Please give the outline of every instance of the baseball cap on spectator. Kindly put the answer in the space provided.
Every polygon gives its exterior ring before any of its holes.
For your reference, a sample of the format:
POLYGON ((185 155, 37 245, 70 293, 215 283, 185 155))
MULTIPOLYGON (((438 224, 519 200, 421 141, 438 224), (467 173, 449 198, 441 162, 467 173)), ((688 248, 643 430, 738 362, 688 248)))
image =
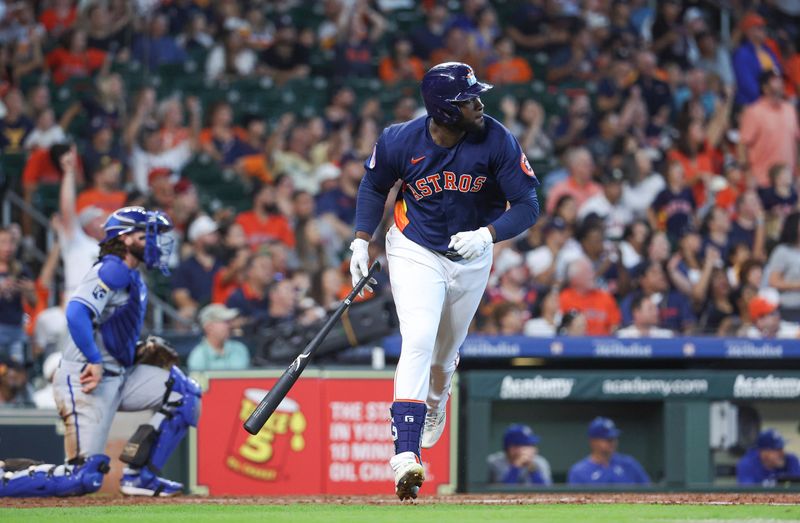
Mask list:
POLYGON ((100 131, 112 127, 109 121, 106 117, 100 116, 96 116, 90 120, 89 125, 90 129, 90 133, 93 135, 100 131))
POLYGON ((278 18, 275 22, 275 26, 276 30, 294 26, 293 18, 288 14, 284 14, 278 18))
POLYGON ((320 184, 330 180, 334 180, 338 178, 341 173, 341 169, 332 163, 326 162, 318 167, 316 170, 316 176, 320 184))
POLYGON ((148 185, 152 185, 155 180, 164 177, 171 178, 173 174, 172 170, 168 168, 164 167, 157 167, 150 170, 148 174, 148 185))
POLYGON ((752 320, 757 320, 772 313, 776 312, 778 308, 778 304, 763 296, 759 295, 751 299, 748 305, 748 311, 752 320))
POLYGON ((504 435, 503 444, 504 442, 504 450, 511 446, 521 446, 536 445, 539 443, 540 439, 529 426, 521 424, 512 424, 507 429, 504 435))
POLYGON ((695 20, 700 19, 704 19, 703 13, 700 8, 695 7, 691 7, 686 10, 683 18, 683 22, 687 24, 695 20))
POLYGON ((740 23, 740 27, 743 32, 745 32, 755 27, 762 27, 767 25, 764 18, 757 14, 751 12, 744 16, 740 23))
POLYGON ((198 320, 203 327, 211 322, 228 321, 232 320, 239 315, 239 311, 236 309, 229 308, 221 304, 210 304, 202 308, 198 316, 198 320))
POLYGON ((622 432, 616 426, 612 419, 604 417, 597 417, 591 421, 588 428, 588 436, 593 439, 617 439, 622 432))
POLYGON ((361 158, 353 151, 347 151, 342 155, 340 163, 341 167, 344 167, 347 163, 352 162, 361 162, 361 158))
POLYGON ((510 270, 516 267, 522 266, 523 263, 523 259, 522 255, 515 251, 510 249, 504 249, 494 261, 494 276, 499 279, 501 277, 510 270))
POLYGON ((194 186, 189 179, 184 177, 179 179, 175 184, 174 187, 175 194, 178 195, 183 194, 193 188, 194 186))
POLYGON ((565 231, 567 227, 566 222, 562 218, 558 216, 554 216, 545 224, 543 230, 543 234, 546 235, 553 231, 565 231))
POLYGON ((106 212, 100 208, 95 206, 87 206, 81 210, 77 217, 79 223, 81 227, 86 227, 90 223, 97 218, 106 216, 106 212))
POLYGON ((601 177, 601 182, 605 184, 612 183, 622 183, 625 179, 625 175, 622 169, 615 167, 610 167, 605 169, 601 177))
POLYGON ((785 442, 782 436, 774 429, 768 429, 761 432, 757 438, 756 447, 760 450, 781 450, 785 447, 785 442))
POLYGON ((591 12, 591 11, 586 13, 585 19, 587 27, 591 30, 592 29, 597 29, 606 28, 610 26, 610 21, 608 17, 601 13, 591 12))
POLYGON ((206 215, 201 215, 194 220, 189 227, 187 233, 187 237, 190 242, 193 242, 202 236, 218 231, 218 225, 213 219, 206 215))

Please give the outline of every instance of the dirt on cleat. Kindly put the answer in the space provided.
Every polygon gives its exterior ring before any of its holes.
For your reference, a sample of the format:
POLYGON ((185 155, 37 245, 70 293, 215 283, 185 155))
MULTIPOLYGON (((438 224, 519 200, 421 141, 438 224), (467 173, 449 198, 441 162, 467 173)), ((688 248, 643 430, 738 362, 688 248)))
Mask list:
POLYGON ((405 501, 407 499, 416 499, 421 486, 424 481, 424 472, 421 470, 411 470, 398 482, 396 489, 396 494, 401 501, 405 501))

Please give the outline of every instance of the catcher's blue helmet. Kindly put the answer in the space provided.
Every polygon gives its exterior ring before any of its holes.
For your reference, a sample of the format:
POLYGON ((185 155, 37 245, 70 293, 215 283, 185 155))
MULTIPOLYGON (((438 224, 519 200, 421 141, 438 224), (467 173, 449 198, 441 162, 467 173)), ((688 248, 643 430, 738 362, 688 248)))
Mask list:
POLYGON ((172 230, 173 225, 170 219, 165 213, 158 211, 148 211, 144 207, 132 206, 118 209, 108 216, 103 226, 106 235, 100 243, 102 244, 116 237, 136 231, 142 231, 146 233, 144 257, 144 261, 148 269, 159 268, 163 273, 168 274, 166 262, 171 252, 172 240, 160 235, 172 230))
POLYGON ((458 122, 462 117, 460 109, 452 102, 460 102, 469 100, 480 96, 480 94, 491 89, 492 85, 477 81, 474 71, 469 65, 458 62, 446 62, 435 66, 425 73, 421 85, 421 93, 428 115, 438 122, 446 124, 453 124, 458 122))

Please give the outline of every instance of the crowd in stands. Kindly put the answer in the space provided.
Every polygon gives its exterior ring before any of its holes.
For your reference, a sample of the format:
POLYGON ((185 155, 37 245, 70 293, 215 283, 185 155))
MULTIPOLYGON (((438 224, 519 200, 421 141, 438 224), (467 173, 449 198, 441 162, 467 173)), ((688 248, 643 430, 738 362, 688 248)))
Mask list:
MULTIPOLYGON (((503 335, 671 336, 689 334, 797 337, 800 308, 800 222, 797 175, 800 10, 786 2, 734 2, 721 9, 719 2, 616 0, 440 1, 436 0, 200 1, 51 0, 40 2, 0 2, 0 142, 3 189, 14 191, 50 222, 37 222, 29 212, 15 213, 14 223, 0 230, 0 343, 4 357, 20 360, 27 345, 39 359, 57 351, 64 340, 63 308, 70 291, 95 259, 104 216, 121 205, 141 205, 166 211, 175 223, 172 276, 149 275, 151 290, 178 311, 165 326, 178 331, 205 331, 201 361, 233 361, 220 321, 239 332, 286 323, 312 325, 349 290, 347 258, 362 167, 383 127, 425 114, 417 89, 424 71, 433 64, 454 60, 470 63, 480 78, 496 85, 484 98, 487 112, 514 132, 541 181, 541 215, 537 224, 520 237, 496 246, 493 275, 472 330, 503 335)), ((371 254, 384 257, 381 234, 371 254)))

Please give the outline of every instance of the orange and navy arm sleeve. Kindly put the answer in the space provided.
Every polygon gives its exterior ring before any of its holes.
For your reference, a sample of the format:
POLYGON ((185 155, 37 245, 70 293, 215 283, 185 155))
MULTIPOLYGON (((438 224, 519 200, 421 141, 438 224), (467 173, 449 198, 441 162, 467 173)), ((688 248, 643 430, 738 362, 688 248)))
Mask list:
POLYGON ((383 215, 384 206, 389 192, 398 178, 397 169, 395 169, 386 150, 386 131, 384 131, 374 147, 372 153, 365 163, 366 172, 360 184, 357 197, 355 228, 355 232, 363 232, 372 235, 378 226, 383 215))

